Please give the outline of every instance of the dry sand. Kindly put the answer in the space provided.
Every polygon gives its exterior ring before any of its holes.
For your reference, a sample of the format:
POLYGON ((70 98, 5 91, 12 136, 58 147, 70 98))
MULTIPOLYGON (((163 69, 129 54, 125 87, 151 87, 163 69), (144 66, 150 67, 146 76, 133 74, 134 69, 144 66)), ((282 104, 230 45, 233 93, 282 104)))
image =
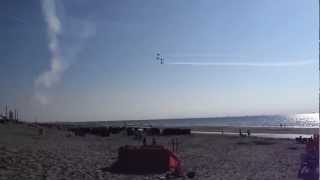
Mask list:
MULTIPOLYGON (((28 126, 24 124, 0 124, 0 180, 7 179, 13 180, 32 179, 48 179, 52 180, 59 179, 106 179, 127 180, 135 179, 139 180, 148 179, 159 179, 162 175, 157 174, 151 175, 135 175, 113 174, 102 169, 110 166, 117 158, 117 150, 120 146, 127 145, 137 145, 141 143, 123 134, 113 135, 104 138, 90 135, 84 137, 70 136, 71 132, 53 129, 46 129, 44 135, 39 136, 37 128, 28 126)), ((189 171, 191 170, 196 172, 196 177, 193 179, 223 180, 244 179, 254 179, 261 180, 265 179, 276 180, 293 180, 298 179, 297 176, 300 164, 300 154, 304 152, 304 146, 300 144, 296 144, 295 140, 275 139, 267 139, 250 137, 242 138, 234 136, 210 135, 191 135, 187 136, 156 137, 159 144, 167 145, 170 139, 177 137, 180 143, 178 151, 178 155, 182 161, 184 170, 189 171)))

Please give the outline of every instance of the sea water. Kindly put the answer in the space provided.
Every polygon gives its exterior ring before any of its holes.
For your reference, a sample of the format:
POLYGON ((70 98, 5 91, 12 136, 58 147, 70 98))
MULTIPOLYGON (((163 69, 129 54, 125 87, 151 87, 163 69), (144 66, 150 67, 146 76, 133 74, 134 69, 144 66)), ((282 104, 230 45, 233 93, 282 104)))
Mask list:
POLYGON ((280 127, 280 125, 285 125, 286 127, 301 128, 319 128, 319 113, 311 113, 307 114, 283 115, 273 115, 251 116, 229 117, 196 118, 172 119, 148 120, 144 120, 122 121, 112 121, 96 122, 100 125, 111 126, 121 126, 125 125, 140 126, 168 127, 196 126, 225 126, 248 127, 280 127))

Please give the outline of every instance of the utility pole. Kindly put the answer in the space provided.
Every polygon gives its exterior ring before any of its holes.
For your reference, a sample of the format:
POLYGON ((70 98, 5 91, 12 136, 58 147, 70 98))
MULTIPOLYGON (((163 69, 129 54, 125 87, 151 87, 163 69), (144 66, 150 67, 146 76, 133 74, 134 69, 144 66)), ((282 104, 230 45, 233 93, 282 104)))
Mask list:
POLYGON ((14 109, 14 120, 17 121, 17 111, 18 110, 14 109))

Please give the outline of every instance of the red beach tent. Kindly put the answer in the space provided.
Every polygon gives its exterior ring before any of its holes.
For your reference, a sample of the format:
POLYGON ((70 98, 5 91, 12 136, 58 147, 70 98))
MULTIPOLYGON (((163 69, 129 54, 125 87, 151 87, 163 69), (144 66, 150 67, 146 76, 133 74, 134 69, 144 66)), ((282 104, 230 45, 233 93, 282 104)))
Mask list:
POLYGON ((135 173, 150 173, 159 172, 159 173, 168 171, 180 173, 181 169, 181 163, 177 156, 172 152, 162 146, 156 145, 151 146, 124 146, 119 148, 118 161, 115 167, 119 169, 118 170, 135 173))

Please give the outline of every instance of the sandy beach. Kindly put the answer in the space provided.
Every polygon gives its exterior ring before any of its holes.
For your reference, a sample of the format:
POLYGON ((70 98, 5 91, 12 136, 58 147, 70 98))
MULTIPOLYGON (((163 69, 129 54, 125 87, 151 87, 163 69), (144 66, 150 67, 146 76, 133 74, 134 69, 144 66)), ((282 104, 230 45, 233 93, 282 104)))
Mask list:
MULTIPOLYGON (((0 124, 0 180, 8 179, 12 180, 31 179, 114 179, 119 180, 134 179, 138 180, 145 179, 162 179, 164 174, 137 175, 119 174, 114 174, 104 170, 117 160, 117 151, 120 146, 127 145, 140 145, 140 142, 122 133, 105 137, 100 137, 92 135, 87 135, 84 137, 75 136, 68 131, 53 128, 49 129, 45 128, 43 136, 38 134, 38 128, 23 124, 0 124)), ((156 136, 158 144, 167 145, 171 138, 178 138, 179 144, 177 155, 182 161, 182 167, 185 172, 192 171, 196 173, 195 179, 219 179, 223 180, 242 179, 260 180, 264 179, 277 180, 293 180, 298 179, 297 175, 300 167, 300 156, 304 151, 304 145, 298 144, 293 140, 281 139, 273 139, 250 137, 241 138, 236 136, 208 135, 195 134, 183 136, 156 136)), ((298 133, 307 132, 311 130, 299 130, 298 133)), ((259 132, 269 132, 269 130, 265 131, 261 128, 259 132)), ((146 137, 149 143, 152 137, 146 137)), ((200 130, 209 130, 203 128, 200 130)))

